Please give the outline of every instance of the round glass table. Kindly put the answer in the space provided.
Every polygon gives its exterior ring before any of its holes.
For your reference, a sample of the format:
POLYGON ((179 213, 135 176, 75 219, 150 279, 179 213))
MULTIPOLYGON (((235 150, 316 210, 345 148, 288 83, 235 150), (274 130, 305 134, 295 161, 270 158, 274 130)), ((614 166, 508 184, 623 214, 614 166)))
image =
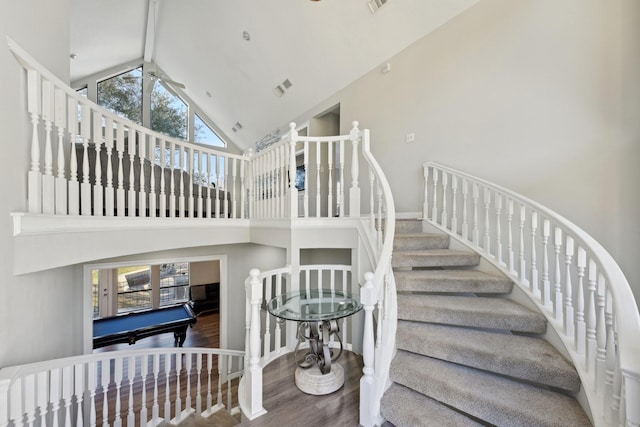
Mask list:
POLYGON ((344 383, 344 375, 342 367, 336 363, 342 353, 343 345, 339 332, 338 319, 352 315, 361 310, 362 306, 357 298, 348 293, 336 290, 312 289, 289 292, 271 299, 267 304, 268 312, 282 320, 290 320, 299 322, 297 333, 297 342, 295 350, 295 358, 298 366, 295 377, 296 385, 305 393, 318 395, 330 393, 340 388, 344 383), (305 342, 309 342, 309 347, 303 357, 299 358, 300 345, 305 342), (339 349, 336 353, 330 346, 332 336, 339 342, 339 349))

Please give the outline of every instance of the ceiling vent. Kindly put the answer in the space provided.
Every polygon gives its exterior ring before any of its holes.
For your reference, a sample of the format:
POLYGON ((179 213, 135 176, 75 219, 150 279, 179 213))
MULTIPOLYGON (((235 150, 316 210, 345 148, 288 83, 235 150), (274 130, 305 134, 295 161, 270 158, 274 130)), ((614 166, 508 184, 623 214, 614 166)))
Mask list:
POLYGON ((374 13, 380 8, 387 3, 388 0, 368 0, 367 4, 372 14, 373 13, 374 13))
POLYGON ((285 79, 282 83, 278 85, 274 88, 274 92, 276 96, 281 97, 285 95, 286 94, 286 90, 290 89, 292 87, 292 83, 289 79, 285 79))

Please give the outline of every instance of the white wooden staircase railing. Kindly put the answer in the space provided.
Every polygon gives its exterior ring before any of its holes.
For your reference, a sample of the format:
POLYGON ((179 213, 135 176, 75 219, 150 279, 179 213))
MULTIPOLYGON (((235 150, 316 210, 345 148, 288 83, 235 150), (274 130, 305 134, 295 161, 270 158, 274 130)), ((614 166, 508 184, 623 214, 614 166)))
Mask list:
MULTIPOLYGON (((395 228, 395 211, 390 188, 382 171, 369 150, 369 130, 359 131, 355 122, 349 140, 353 145, 355 158, 357 145, 361 142, 365 163, 368 167, 369 195, 369 214, 363 216, 353 225, 358 228, 361 242, 370 262, 358 266, 338 265, 311 265, 289 266, 261 273, 258 269, 252 269, 245 282, 246 296, 246 326, 247 374, 243 380, 242 388, 251 388, 252 393, 240 393, 248 399, 243 402, 243 408, 250 419, 261 416, 265 411, 262 405, 262 368, 276 358, 294 350, 297 341, 294 324, 287 322, 284 343, 281 338, 283 334, 280 322, 264 310, 267 302, 273 298, 294 290, 321 288, 359 294, 364 310, 364 329, 353 333, 359 336, 349 336, 351 318, 342 320, 341 330, 344 349, 354 350, 354 342, 361 342, 364 366, 360 386, 360 424, 364 426, 381 425, 380 400, 389 383, 389 369, 395 346, 395 335, 397 315, 395 283, 391 267, 391 257, 395 228), (352 275, 355 267, 364 272, 369 267, 375 272, 365 272, 362 282, 352 275)), ((359 217, 360 193, 358 186, 358 164, 355 162, 350 198, 350 216, 359 217)), ((333 141, 341 146, 347 138, 337 137, 318 142, 329 144, 333 141)), ((268 213, 278 212, 278 208, 271 205, 262 210, 268 213)), ((295 140, 295 126, 291 125, 291 140, 295 140)), ((308 137, 305 141, 305 154, 307 143, 319 143, 308 137)), ((278 165, 278 160, 269 163, 278 165)))
POLYGON ((191 413, 208 416, 223 408, 233 414, 239 412, 237 390, 244 366, 244 352, 238 351, 202 348, 160 348, 107 352, 47 361, 0 369, 0 426, 36 425, 43 426, 89 426, 102 425, 153 426, 163 421, 177 423, 191 413))
POLYGON ((546 207, 506 189, 483 180, 435 163, 424 163, 424 201, 423 216, 426 221, 457 237, 511 277, 538 307, 561 338, 580 376, 596 426, 640 426, 640 318, 633 294, 624 275, 609 253, 590 236, 574 224, 546 207))

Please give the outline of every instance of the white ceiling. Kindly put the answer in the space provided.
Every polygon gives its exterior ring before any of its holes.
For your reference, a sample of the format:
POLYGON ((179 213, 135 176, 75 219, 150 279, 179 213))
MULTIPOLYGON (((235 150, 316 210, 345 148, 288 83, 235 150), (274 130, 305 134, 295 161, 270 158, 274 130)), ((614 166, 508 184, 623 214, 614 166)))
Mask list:
MULTIPOLYGON (((479 0, 390 0, 373 15, 364 0, 158 0, 153 56, 156 63, 171 79, 186 83, 185 92, 239 148, 252 148, 257 140, 313 107, 374 68, 379 67, 394 55, 472 5, 479 0), (293 85, 282 98, 274 95, 274 88, 288 78, 293 85), (236 133, 230 129, 239 121, 244 128, 236 133), (244 30, 252 36, 249 43, 242 38, 244 30)), ((71 52, 77 54, 77 58, 71 61, 71 77, 73 81, 144 56, 149 0, 71 0, 71 52)))

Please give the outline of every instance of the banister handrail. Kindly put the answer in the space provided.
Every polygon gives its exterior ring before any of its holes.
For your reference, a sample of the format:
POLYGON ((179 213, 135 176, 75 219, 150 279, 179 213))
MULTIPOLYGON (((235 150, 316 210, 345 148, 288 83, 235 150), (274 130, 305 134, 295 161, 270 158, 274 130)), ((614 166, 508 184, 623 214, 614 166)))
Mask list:
POLYGON ((596 425, 640 425, 640 407, 637 403, 640 398, 640 315, 630 286, 620 267, 602 245, 582 229, 558 213, 524 196, 485 180, 434 162, 425 162, 424 167, 425 186, 423 218, 475 249, 486 259, 511 277, 547 318, 563 343, 581 378, 584 391, 596 425), (502 247, 505 239, 507 243, 504 253, 502 247), (462 193, 458 189, 458 183, 462 183, 462 193), (507 205, 504 213, 502 204, 503 200, 507 205), (501 233, 501 224, 508 229, 501 233), (555 253, 549 257, 549 248, 555 253), (482 228, 484 239, 479 235, 482 228))

